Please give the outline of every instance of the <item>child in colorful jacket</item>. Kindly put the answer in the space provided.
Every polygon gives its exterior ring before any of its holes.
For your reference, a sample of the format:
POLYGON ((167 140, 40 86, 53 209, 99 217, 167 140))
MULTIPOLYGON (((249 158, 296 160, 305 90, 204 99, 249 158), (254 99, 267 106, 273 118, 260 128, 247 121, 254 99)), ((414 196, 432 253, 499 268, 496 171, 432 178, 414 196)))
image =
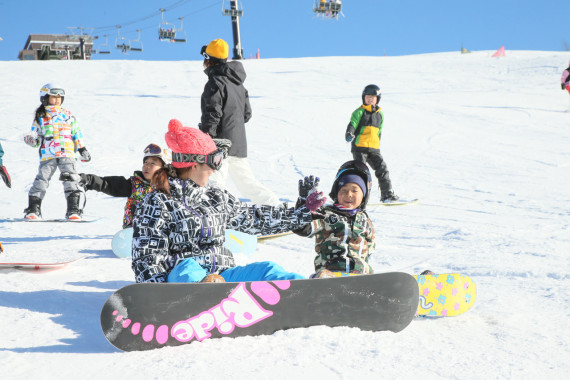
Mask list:
MULTIPOLYGON (((71 112, 61 107, 65 96, 65 91, 62 87, 47 83, 41 88, 39 93, 41 104, 36 110, 30 133, 24 136, 24 140, 27 145, 39 149, 40 163, 38 173, 29 192, 29 206, 24 210, 26 219, 41 219, 41 204, 53 175, 58 167, 61 172, 77 174, 76 165, 76 151, 81 157, 81 162, 90 162, 91 157, 85 146, 81 130, 75 118, 71 112)), ((81 220, 82 206, 80 206, 80 195, 84 194, 78 181, 68 181, 63 183, 67 204, 66 218, 73 220, 81 220)))
MULTIPOLYGON (((108 176, 102 177, 92 174, 80 173, 78 178, 80 182, 86 189, 101 192, 114 197, 128 197, 127 202, 124 209, 123 228, 132 227, 134 212, 137 206, 148 193, 152 190, 151 181, 153 174, 170 162, 170 152, 166 149, 163 150, 159 145, 150 143, 144 150, 143 163, 141 171, 135 171, 131 177, 127 178, 120 176, 108 176)), ((74 176, 68 173, 62 173, 59 180, 68 181, 72 180, 74 176)))
MULTIPOLYGON (((329 195, 334 201, 333 205, 322 207, 313 213, 313 221, 302 228, 294 231, 298 235, 311 238, 315 236, 315 250, 317 254, 314 261, 315 273, 314 277, 320 278, 333 276, 332 272, 341 272, 355 274, 370 274, 375 272, 368 262, 369 258, 375 247, 375 235, 373 225, 365 210, 369 198, 372 181, 368 167, 362 162, 354 160, 343 164, 339 169, 329 195)), ((301 194, 314 194, 319 180, 306 177, 299 184, 301 194)))
POLYGON ((352 142, 351 146, 351 150, 354 160, 369 164, 375 172, 375 174, 378 179, 382 202, 388 202, 397 200, 400 198, 394 194, 387 166, 380 152, 380 143, 384 117, 380 107, 378 106, 381 96, 380 88, 376 85, 372 84, 365 87, 362 94, 362 99, 363 105, 353 112, 345 133, 345 138, 347 142, 352 142))

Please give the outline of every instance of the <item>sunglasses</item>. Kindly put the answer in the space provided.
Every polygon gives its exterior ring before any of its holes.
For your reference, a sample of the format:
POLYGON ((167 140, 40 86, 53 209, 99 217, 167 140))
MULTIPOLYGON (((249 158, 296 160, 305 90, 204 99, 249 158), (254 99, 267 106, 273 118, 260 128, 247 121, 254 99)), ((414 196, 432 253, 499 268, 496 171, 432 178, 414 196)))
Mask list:
POLYGON ((215 170, 219 170, 222 164, 224 153, 222 150, 218 150, 208 155, 195 154, 177 153, 172 153, 172 161, 181 163, 188 162, 192 162, 202 164, 206 164, 210 167, 215 170))
POLYGON ((65 91, 66 90, 57 88, 53 88, 49 90, 49 95, 57 96, 57 95, 61 96, 65 96, 65 91))
POLYGON ((210 59, 210 56, 206 53, 207 45, 203 45, 205 46, 202 46, 200 53, 204 58, 209 59, 210 59))
POLYGON ((144 153, 159 154, 161 154, 162 150, 161 147, 155 144, 150 144, 145 148, 144 153))

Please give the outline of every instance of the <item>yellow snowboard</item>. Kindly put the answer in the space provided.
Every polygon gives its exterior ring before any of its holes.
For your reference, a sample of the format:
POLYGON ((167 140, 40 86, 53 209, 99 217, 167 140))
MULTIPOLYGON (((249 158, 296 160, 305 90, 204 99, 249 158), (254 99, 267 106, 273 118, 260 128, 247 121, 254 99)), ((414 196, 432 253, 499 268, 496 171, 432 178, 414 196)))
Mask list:
POLYGON ((472 279, 465 275, 457 274, 441 274, 437 275, 418 275, 414 276, 418 282, 420 299, 418 307, 418 315, 440 317, 460 315, 470 309, 474 304, 476 297, 476 287, 472 279))

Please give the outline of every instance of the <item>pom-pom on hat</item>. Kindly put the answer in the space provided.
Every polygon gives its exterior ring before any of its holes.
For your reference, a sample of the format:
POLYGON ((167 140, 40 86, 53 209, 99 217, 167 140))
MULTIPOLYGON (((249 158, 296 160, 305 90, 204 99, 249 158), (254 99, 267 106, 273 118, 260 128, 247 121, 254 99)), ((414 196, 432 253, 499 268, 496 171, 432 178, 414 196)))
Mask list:
MULTIPOLYGON (((180 121, 176 119, 171 119, 168 126, 168 131, 165 135, 165 140, 169 148, 175 153, 181 153, 207 155, 217 150, 216 145, 210 136, 196 128, 184 127, 180 121)), ((176 168, 184 168, 196 165, 196 162, 174 162, 173 160, 172 165, 176 168)))

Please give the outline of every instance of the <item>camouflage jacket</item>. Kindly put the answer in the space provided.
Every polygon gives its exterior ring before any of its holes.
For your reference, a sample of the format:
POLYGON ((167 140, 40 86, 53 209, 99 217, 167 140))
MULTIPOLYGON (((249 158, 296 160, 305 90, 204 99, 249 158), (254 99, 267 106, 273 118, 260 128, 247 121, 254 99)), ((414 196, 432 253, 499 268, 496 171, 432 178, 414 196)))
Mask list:
POLYGON ((317 254, 314 261, 315 271, 322 269, 337 271, 347 271, 353 273, 359 273, 370 274, 375 272, 368 263, 369 258, 375 247, 375 235, 373 225, 365 211, 359 211, 352 216, 337 209, 333 206, 328 206, 321 209, 322 215, 314 215, 313 222, 294 232, 300 236, 315 237, 315 250, 317 254))

